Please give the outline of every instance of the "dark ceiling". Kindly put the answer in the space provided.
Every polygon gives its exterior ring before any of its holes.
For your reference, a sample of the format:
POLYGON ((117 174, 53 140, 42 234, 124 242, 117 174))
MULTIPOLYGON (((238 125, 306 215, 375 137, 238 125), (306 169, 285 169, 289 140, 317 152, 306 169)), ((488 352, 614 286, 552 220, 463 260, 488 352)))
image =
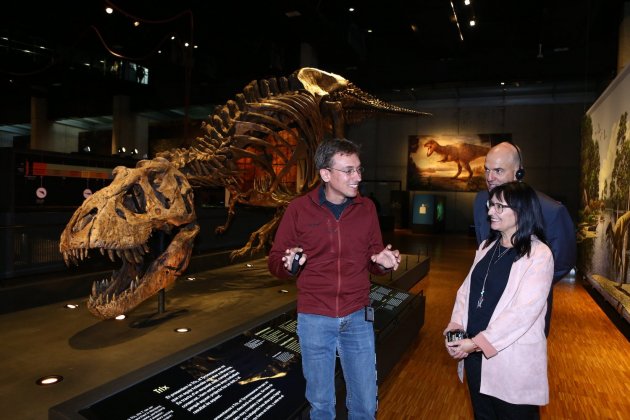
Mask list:
POLYGON ((466 7, 463 0, 430 0, 377 2, 334 0, 288 0, 245 2, 221 2, 206 0, 154 1, 68 1, 48 2, 20 0, 6 4, 0 18, 0 86, 3 100, 0 125, 29 122, 31 96, 47 96, 50 119, 111 114, 112 94, 131 95, 133 110, 219 103, 232 96, 252 79, 289 74, 304 63, 342 75, 376 96, 388 91, 449 84, 458 86, 506 83, 549 83, 572 81, 593 83, 603 86, 616 75, 618 31, 623 13, 623 0, 556 0, 552 1, 474 0, 466 7), (116 56, 149 69, 149 85, 115 79, 110 71, 116 56), (189 39, 198 47, 193 50, 182 45, 189 39), (116 9, 111 16, 104 13, 106 4, 116 9), (477 21, 475 28, 467 24, 473 15, 477 21), (134 20, 141 22, 139 28, 132 25, 134 20))

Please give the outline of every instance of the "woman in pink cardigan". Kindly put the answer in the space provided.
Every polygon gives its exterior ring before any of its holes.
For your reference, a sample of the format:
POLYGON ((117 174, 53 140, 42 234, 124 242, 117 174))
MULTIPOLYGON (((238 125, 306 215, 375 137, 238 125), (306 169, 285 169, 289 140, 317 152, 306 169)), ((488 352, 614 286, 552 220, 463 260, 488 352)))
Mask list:
POLYGON ((490 237, 480 245, 470 271, 457 293, 451 319, 445 331, 447 352, 458 361, 458 373, 461 381, 465 370, 475 419, 539 419, 539 406, 548 404, 549 396, 547 372, 547 345, 544 330, 547 297, 552 283, 554 263, 551 251, 545 242, 540 204, 534 190, 523 182, 511 182, 496 187, 491 191, 487 204, 491 230, 490 237))

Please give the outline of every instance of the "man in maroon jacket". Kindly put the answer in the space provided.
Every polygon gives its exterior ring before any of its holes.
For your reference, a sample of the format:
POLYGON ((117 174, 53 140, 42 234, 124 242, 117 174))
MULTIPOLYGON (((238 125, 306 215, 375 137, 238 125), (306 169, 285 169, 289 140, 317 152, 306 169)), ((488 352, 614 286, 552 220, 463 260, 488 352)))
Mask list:
POLYGON ((315 155, 315 162, 323 185, 290 202, 278 228, 268 260, 269 270, 278 277, 285 279, 291 276, 292 263, 297 253, 301 253, 297 275, 298 296, 297 301, 298 323, 297 330, 301 348, 303 372, 306 380, 306 397, 311 406, 311 419, 333 419, 335 415, 335 355, 339 354, 347 392, 346 404, 349 419, 374 419, 377 407, 377 395, 373 313, 369 307, 370 273, 379 274, 398 269, 400 254, 389 245, 384 248, 375 206, 371 199, 358 195, 362 171, 358 145, 346 139, 333 139, 320 143, 315 155))

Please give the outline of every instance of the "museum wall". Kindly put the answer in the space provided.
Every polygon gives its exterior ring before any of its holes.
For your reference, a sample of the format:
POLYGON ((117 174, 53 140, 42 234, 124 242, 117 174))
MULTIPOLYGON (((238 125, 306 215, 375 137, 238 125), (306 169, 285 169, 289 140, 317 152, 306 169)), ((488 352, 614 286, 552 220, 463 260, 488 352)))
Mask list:
MULTIPOLYGON (((378 189, 378 181, 400 181, 403 190, 408 190, 406 185, 409 135, 450 134, 454 135, 500 133, 510 133, 513 141, 521 148, 526 175, 525 180, 535 188, 564 203, 575 221, 579 202, 578 195, 580 147, 580 122, 587 106, 579 100, 567 103, 554 103, 553 98, 542 97, 539 103, 531 99, 524 101, 530 103, 507 105, 497 104, 498 100, 477 100, 489 105, 472 105, 464 107, 442 102, 419 101, 396 103, 402 106, 431 113, 433 117, 419 118, 398 117, 368 121, 348 129, 347 137, 362 144, 362 163, 365 167, 364 179, 372 186, 385 214, 391 213, 389 193, 385 188, 378 189)), ((450 232, 468 232, 472 223, 472 205, 475 192, 442 191, 424 191, 429 193, 442 195, 446 198, 445 215, 445 231, 450 232)), ((483 160, 479 159, 478 163, 483 164, 483 160)), ((390 182, 389 186, 397 184, 390 182)))

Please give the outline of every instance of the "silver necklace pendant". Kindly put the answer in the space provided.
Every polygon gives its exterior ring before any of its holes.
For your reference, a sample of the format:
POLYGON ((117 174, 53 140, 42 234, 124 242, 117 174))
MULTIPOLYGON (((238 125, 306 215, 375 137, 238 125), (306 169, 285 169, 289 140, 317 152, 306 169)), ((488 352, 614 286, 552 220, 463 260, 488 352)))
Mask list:
POLYGON ((485 287, 487 278, 491 267, 493 262, 494 257, 499 247, 499 242, 497 241, 495 246, 494 247, 492 254, 488 263, 487 269, 484 278, 481 293, 480 291, 480 296, 476 307, 477 309, 481 308, 484 300, 485 287))
POLYGON ((504 251, 500 252, 499 253, 495 261, 494 262, 495 265, 505 254, 509 252, 511 248, 506 248, 504 251))

